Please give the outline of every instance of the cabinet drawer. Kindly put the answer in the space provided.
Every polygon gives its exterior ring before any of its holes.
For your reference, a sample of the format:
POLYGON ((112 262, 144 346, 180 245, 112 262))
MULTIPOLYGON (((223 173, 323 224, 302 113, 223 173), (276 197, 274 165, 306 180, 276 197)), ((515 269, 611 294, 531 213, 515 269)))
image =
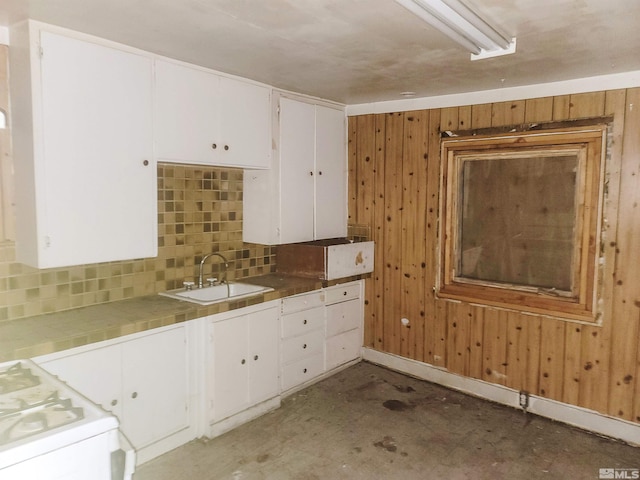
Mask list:
POLYGON ((360 297, 360 283, 351 283, 349 284, 340 285, 326 289, 326 304, 328 305, 339 302, 356 298, 360 297))
POLYGON ((288 338, 314 330, 323 328, 324 322, 324 308, 319 307, 282 316, 282 338, 288 338))
POLYGON ((285 365, 314 354, 323 353, 324 349, 324 333, 321 329, 310 332, 306 334, 285 340, 282 345, 282 364, 285 365))
POLYGON ((362 340, 360 330, 351 330, 351 331, 329 338, 326 345, 326 369, 330 370, 342 364, 360 357, 361 353, 362 340))
POLYGON ((361 315, 360 300, 356 299, 331 305, 327 307, 327 319, 326 336, 329 337, 351 330, 360 326, 361 315))
POLYGON ((313 356, 306 358, 294 363, 284 366, 282 370, 282 390, 284 391, 311 380, 324 372, 324 356, 322 352, 313 356))
POLYGON ((285 314, 324 305, 324 291, 319 290, 308 293, 287 297, 282 300, 282 313, 285 314))

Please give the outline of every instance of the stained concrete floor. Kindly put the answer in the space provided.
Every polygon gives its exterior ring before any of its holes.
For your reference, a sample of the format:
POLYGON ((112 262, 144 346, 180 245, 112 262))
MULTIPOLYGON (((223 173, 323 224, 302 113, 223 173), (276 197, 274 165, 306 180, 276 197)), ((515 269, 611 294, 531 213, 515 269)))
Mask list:
POLYGON ((479 479, 543 479, 547 480, 600 479, 600 468, 640 469, 640 449, 584 432, 562 424, 468 396, 367 363, 362 362, 283 400, 282 407, 211 441, 195 441, 140 466, 134 480, 294 479, 298 480, 371 479, 432 479, 436 480, 479 479))

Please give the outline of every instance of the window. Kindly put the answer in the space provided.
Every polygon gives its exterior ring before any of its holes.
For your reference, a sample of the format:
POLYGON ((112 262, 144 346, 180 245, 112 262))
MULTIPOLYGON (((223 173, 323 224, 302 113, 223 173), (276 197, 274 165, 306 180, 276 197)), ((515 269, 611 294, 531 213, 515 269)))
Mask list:
POLYGON ((595 320, 601 184, 606 125, 595 127, 507 134, 498 136, 478 136, 447 139, 442 142, 444 168, 442 182, 441 217, 441 262, 439 288, 440 297, 589 321, 595 320))

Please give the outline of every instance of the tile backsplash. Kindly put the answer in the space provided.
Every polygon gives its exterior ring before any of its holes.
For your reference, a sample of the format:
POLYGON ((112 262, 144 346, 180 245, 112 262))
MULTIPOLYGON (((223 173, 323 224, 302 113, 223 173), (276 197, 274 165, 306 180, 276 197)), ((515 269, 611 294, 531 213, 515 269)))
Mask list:
MULTIPOLYGON (((0 321, 12 320, 35 315, 152 294, 179 287, 184 280, 193 280, 197 274, 197 264, 205 253, 219 252, 229 261, 228 278, 232 280, 275 272, 275 249, 269 246, 244 243, 242 239, 242 207, 243 171, 239 169, 179 165, 158 163, 158 257, 152 258, 40 270, 15 262, 15 245, 11 242, 0 243, 0 321)), ((213 257, 205 267, 205 276, 217 276, 220 272, 219 258, 213 257)))

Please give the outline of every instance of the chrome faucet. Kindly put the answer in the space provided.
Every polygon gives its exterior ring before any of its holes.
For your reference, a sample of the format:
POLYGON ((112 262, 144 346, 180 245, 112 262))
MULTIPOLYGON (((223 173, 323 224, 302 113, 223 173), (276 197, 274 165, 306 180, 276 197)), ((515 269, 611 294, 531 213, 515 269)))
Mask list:
POLYGON ((203 288, 203 269, 205 262, 209 257, 214 256, 218 256, 223 260, 224 264, 224 272, 223 270, 224 278, 219 279, 219 283, 227 283, 227 276, 228 262, 222 254, 215 252, 208 254, 204 256, 200 262, 199 268, 198 283, 198 288, 203 288))

